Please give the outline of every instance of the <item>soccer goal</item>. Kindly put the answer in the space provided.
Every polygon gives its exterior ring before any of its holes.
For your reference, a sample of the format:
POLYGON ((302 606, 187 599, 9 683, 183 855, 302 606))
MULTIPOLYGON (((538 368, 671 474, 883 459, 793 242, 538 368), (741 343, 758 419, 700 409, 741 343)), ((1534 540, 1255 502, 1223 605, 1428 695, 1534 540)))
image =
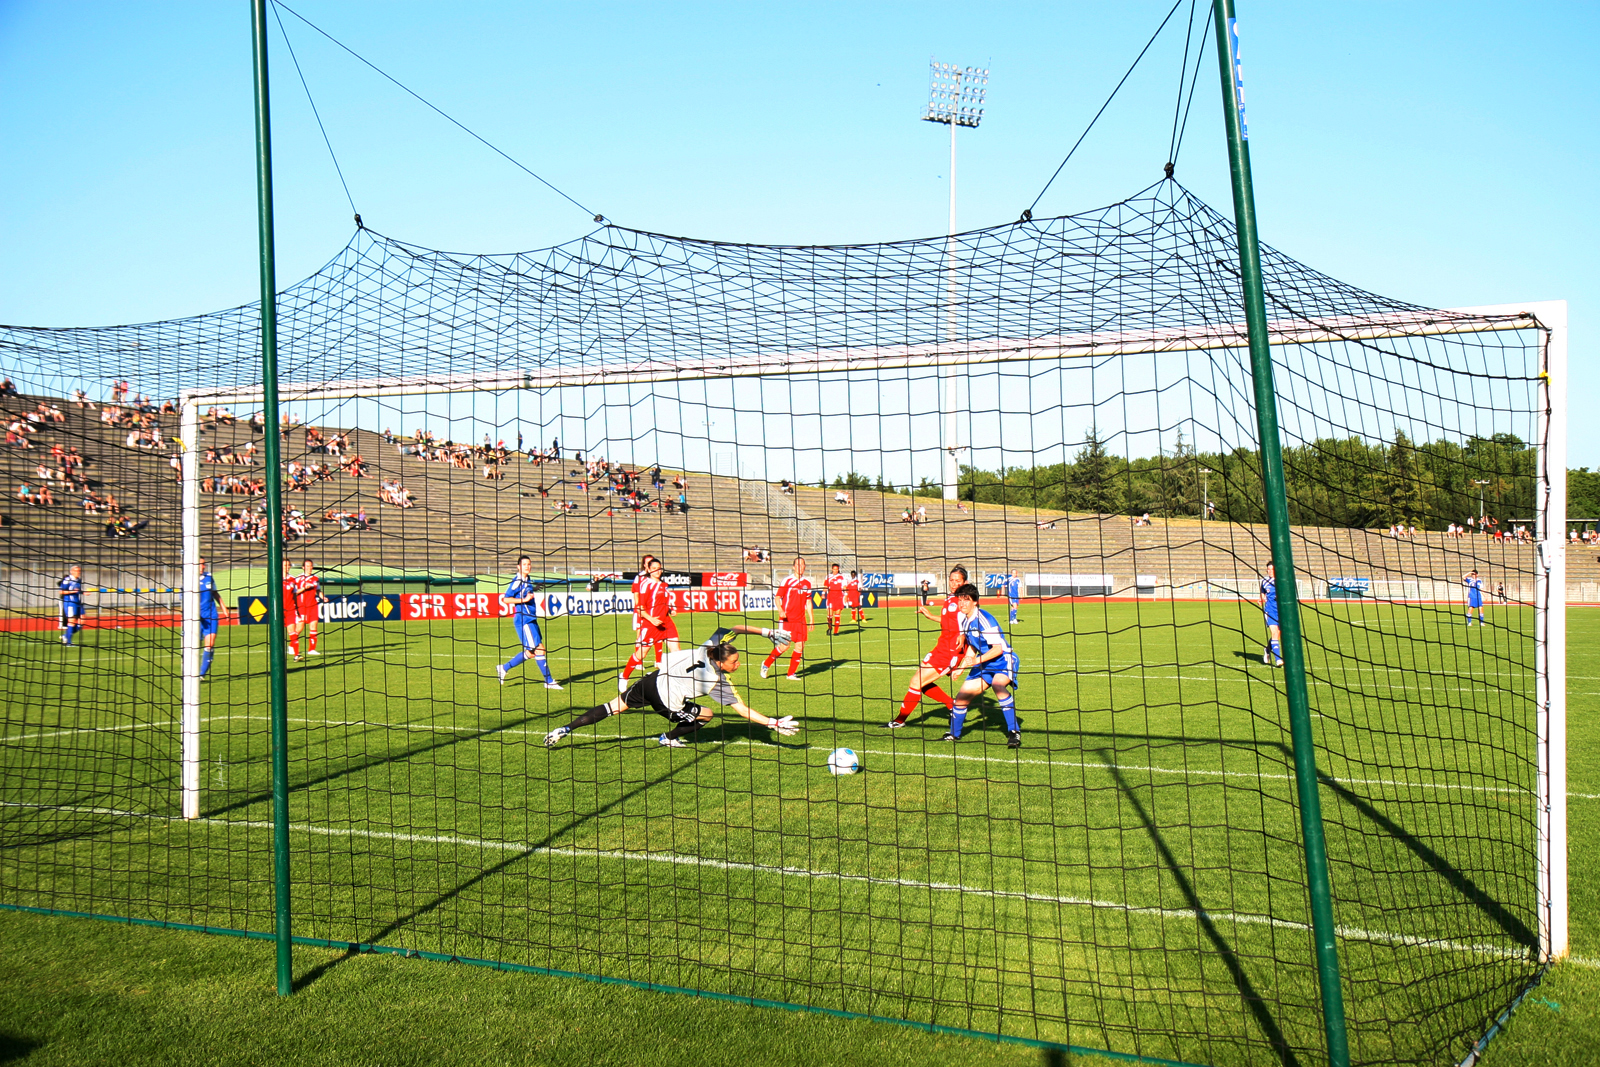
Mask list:
MULTIPOLYGON (((54 602, 11 610, 4 633, 0 904, 242 931, 272 929, 266 602, 287 596, 300 619, 287 679, 287 857, 295 938, 626 982, 1191 1063, 1263 1063, 1322 1056, 1324 1038, 1283 684, 1258 602, 1270 557, 1232 225, 1172 180, 1102 210, 964 233, 899 244, 790 248, 700 242, 605 225, 573 243, 524 255, 450 255, 361 230, 324 269, 280 294, 282 470, 263 469, 256 309, 98 330, 0 329, 0 359, 30 405, 94 392, 52 432, 87 456, 89 477, 147 525, 136 539, 103 537, 97 520, 36 508, 5 533, 33 570, 182 567, 182 624, 105 626, 93 605, 77 645, 59 641, 54 602), (545 744, 549 733, 638 685, 665 654, 634 623, 662 603, 686 651, 733 623, 766 629, 811 615, 802 643, 741 635, 732 704, 696 729, 632 707, 545 744), (949 712, 968 674, 923 675, 958 566, 1016 659, 1014 711, 990 689, 949 712), (289 592, 267 588, 261 483, 284 480, 286 572, 312 578, 289 592), (175 434, 178 471, 128 433, 175 434), (102 393, 124 376, 174 412, 102 393), (855 751, 859 773, 830 774, 829 752, 855 751), (800 732, 784 737, 763 724, 792 714, 800 732)), ((1364 293, 1264 248, 1264 267, 1342 987, 1353 1055, 1364 1062, 1455 1063, 1567 948, 1564 736, 1564 303, 1431 311, 1364 293), (1443 533, 1478 507, 1480 489, 1506 514, 1537 514, 1536 544, 1443 533), (1466 616, 1466 600, 1393 595, 1425 587, 1459 591, 1470 572, 1532 595, 1466 616)))

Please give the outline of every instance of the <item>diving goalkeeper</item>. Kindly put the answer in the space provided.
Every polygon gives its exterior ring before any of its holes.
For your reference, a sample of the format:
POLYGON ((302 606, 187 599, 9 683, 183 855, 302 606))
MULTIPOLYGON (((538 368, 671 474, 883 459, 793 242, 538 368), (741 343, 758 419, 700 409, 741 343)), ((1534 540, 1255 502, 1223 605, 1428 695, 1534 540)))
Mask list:
POLYGON ((555 728, 544 737, 545 746, 552 748, 575 729, 600 722, 608 717, 632 710, 653 710, 673 724, 672 728, 657 737, 659 746, 684 747, 684 739, 713 719, 713 709, 693 703, 697 697, 708 696, 755 724, 769 727, 783 737, 795 734, 800 726, 792 716, 774 717, 756 711, 742 702, 729 677, 739 666, 739 651, 725 639, 737 633, 768 637, 779 650, 789 643, 790 635, 785 629, 766 629, 741 625, 716 631, 706 643, 696 648, 666 654, 659 666, 608 703, 596 706, 564 726, 555 728))

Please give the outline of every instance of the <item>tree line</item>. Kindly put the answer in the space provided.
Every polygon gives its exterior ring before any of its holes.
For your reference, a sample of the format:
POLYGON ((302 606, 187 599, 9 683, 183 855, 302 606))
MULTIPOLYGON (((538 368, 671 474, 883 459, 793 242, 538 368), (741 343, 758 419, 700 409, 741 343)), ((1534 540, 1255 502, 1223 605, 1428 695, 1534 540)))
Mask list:
MULTIPOLYGON (((1418 443, 1399 430, 1389 442, 1374 442, 1360 437, 1324 438, 1282 450, 1291 524, 1372 528, 1400 523, 1436 530, 1479 514, 1481 496, 1483 512, 1506 523, 1533 519, 1537 450, 1510 433, 1418 443)), ((958 490, 959 499, 1024 508, 1163 517, 1200 517, 1208 498, 1219 521, 1266 522, 1259 455, 1253 448, 1238 448, 1228 452, 1198 452, 1179 437, 1175 449, 1154 457, 1131 458, 1116 455, 1093 430, 1070 462, 990 471, 963 465, 958 490)), ((1600 518, 1600 474, 1582 470, 1569 479, 1569 516, 1600 518)), ((925 480, 916 487, 890 486, 853 472, 834 479, 833 486, 938 497, 942 488, 925 480)))

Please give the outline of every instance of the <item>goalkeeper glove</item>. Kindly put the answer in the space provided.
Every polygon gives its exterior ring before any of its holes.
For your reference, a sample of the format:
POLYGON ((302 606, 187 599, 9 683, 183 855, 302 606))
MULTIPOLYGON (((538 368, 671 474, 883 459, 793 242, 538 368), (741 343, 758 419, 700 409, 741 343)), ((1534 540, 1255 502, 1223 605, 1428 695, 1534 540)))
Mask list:
POLYGON ((771 729, 781 736, 791 736, 798 731, 799 725, 793 716, 786 716, 774 720, 769 724, 771 729))
POLYGON ((771 640, 775 648, 780 650, 787 646, 792 640, 792 635, 784 628, 762 629, 762 636, 771 640))

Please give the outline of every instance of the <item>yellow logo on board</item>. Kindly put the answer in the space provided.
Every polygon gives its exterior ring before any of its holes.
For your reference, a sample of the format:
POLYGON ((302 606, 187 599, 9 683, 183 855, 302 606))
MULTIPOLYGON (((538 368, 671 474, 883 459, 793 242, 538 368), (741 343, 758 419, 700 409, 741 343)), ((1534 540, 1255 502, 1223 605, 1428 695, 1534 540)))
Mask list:
POLYGON ((385 620, 395 610, 392 601, 386 596, 380 599, 376 606, 379 613, 385 620))
POLYGON ((268 609, 263 600, 259 598, 254 598, 250 604, 248 610, 252 617, 259 623, 265 618, 268 609))

